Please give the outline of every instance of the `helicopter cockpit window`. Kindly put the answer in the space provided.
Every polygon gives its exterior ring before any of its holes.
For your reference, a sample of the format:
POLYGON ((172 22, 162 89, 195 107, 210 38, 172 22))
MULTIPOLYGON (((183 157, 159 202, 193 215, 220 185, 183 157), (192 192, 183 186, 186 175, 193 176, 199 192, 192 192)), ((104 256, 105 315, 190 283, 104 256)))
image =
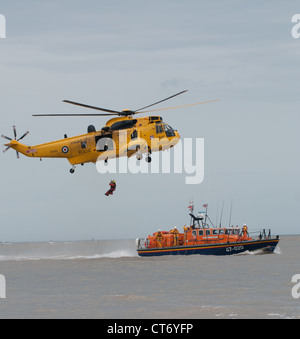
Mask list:
POLYGON ((83 141, 85 142, 81 142, 81 147, 82 149, 86 149, 87 147, 87 141, 83 141))
POLYGON ((161 124, 157 124, 156 127, 156 133, 159 134, 163 133, 163 128, 161 124))
POLYGON ((171 137, 175 136, 175 133, 172 127, 166 124, 163 124, 164 129, 166 133, 167 137, 171 137))

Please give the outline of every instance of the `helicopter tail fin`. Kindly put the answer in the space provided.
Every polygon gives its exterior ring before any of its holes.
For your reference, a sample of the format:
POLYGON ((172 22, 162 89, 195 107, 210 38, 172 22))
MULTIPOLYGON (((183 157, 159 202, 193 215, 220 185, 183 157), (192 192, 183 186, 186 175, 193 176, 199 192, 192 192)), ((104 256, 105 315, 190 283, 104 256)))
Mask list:
POLYGON ((2 152, 5 152, 10 149, 10 148, 15 150, 17 155, 17 158, 19 158, 19 153, 20 153, 26 156, 31 156, 31 150, 30 152, 31 147, 23 144, 15 140, 11 140, 10 142, 4 145, 4 146, 8 147, 2 152))

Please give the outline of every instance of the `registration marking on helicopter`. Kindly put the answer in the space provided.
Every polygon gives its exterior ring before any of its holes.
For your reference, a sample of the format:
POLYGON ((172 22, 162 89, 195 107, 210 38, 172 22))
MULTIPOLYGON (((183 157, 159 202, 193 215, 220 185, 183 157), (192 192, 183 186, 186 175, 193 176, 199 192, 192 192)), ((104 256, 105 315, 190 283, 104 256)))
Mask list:
POLYGON ((28 149, 30 150, 26 150, 26 153, 30 154, 31 153, 37 153, 37 149, 28 149))
POLYGON ((92 152, 92 150, 90 147, 89 149, 85 149, 78 151, 79 154, 83 154, 87 153, 92 152))

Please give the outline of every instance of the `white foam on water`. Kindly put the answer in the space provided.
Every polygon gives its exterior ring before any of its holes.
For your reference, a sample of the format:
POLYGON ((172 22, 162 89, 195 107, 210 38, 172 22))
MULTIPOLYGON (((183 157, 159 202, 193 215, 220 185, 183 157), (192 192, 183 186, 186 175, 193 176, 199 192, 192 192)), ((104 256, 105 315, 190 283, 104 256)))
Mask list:
POLYGON ((278 254, 282 254, 281 250, 278 245, 273 252, 269 250, 265 249, 260 249, 253 251, 251 251, 247 250, 247 251, 235 254, 235 255, 239 256, 244 255, 258 255, 271 254, 273 253, 278 254))
POLYGON ((0 258, 0 262, 7 261, 27 261, 50 260, 84 260, 108 258, 112 258, 133 257, 137 256, 136 251, 132 248, 122 245, 121 244, 120 249, 116 249, 115 246, 107 246, 103 248, 99 245, 95 246, 95 244, 84 244, 83 248, 80 243, 57 243, 49 242, 49 243, 34 245, 36 244, 29 244, 20 248, 18 244, 9 251, 4 251, 2 247, 0 258))
POLYGON ((259 255, 267 253, 264 250, 260 249, 259 250, 251 251, 248 250, 240 253, 235 254, 236 256, 251 255, 259 255))
POLYGON ((274 251, 275 254, 282 254, 282 252, 279 246, 277 245, 274 251))
POLYGON ((79 259, 86 260, 92 259, 111 258, 133 257, 137 256, 135 255, 134 255, 128 251, 124 250, 125 251, 117 251, 109 253, 104 254, 84 255, 73 255, 41 256, 30 256, 32 255, 25 256, 27 255, 21 256, 0 256, 0 262, 3 261, 28 261, 49 260, 81 260, 79 259))

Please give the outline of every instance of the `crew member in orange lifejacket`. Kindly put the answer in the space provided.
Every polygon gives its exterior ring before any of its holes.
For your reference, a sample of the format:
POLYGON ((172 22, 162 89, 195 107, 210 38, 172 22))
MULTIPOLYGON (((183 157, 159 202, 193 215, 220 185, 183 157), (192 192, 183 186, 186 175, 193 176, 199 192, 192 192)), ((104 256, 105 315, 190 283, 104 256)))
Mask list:
POLYGON ((178 246, 179 244, 178 237, 179 239, 179 233, 176 227, 176 225, 170 232, 172 235, 173 233, 174 245, 174 246, 178 246))
POLYGON ((190 227, 185 226, 183 227, 184 231, 184 244, 186 242, 187 234, 188 230, 190 230, 190 227))
POLYGON ((109 185, 110 185, 110 189, 105 193, 106 196, 113 195, 113 193, 116 189, 116 183, 113 179, 113 181, 111 181, 109 185))
POLYGON ((161 248, 162 247, 162 243, 163 235, 159 229, 157 233, 156 232, 157 247, 161 248))
POLYGON ((243 239, 247 239, 248 237, 248 229, 246 224, 244 224, 242 230, 242 235, 243 239))

